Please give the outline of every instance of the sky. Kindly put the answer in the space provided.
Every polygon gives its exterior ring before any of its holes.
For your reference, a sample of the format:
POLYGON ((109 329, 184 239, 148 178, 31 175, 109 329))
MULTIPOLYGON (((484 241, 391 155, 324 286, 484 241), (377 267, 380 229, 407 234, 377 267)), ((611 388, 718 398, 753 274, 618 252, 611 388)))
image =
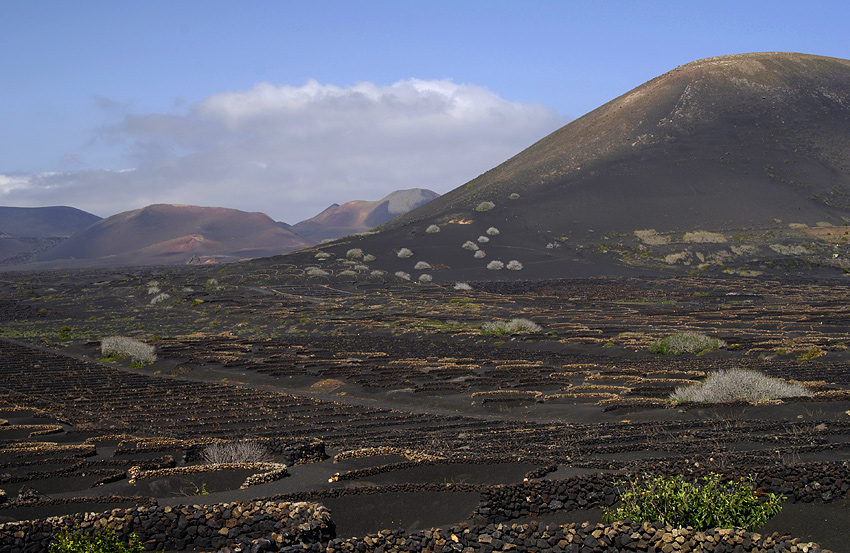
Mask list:
POLYGON ((707 57, 747 52, 786 51, 850 58, 850 8, 842 1, 578 1, 422 0, 370 1, 0 0, 0 205, 30 207, 66 204, 104 217, 156 203, 207 205, 262 212, 290 224, 313 216, 332 203, 378 199, 395 190, 420 187, 444 194, 513 156, 556 129, 641 84, 680 65, 707 57))

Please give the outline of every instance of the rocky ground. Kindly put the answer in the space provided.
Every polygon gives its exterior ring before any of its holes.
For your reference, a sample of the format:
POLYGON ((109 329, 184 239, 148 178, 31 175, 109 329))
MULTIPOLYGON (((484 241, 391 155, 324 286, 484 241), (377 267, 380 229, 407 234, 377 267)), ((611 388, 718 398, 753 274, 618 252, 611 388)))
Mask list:
MULTIPOLYGON (((7 273, 0 276, 0 482, 8 500, 0 507, 0 521, 13 522, 73 513, 145 506, 216 505, 235 501, 318 502, 329 508, 338 540, 403 528, 409 533, 436 528, 474 528, 476 540, 495 531, 513 537, 547 531, 545 526, 600 521, 601 508, 612 505, 624 477, 645 472, 699 476, 714 471, 729 478, 751 476, 762 491, 786 495, 785 509, 762 532, 780 532, 842 552, 850 495, 850 379, 847 286, 842 279, 828 281, 719 277, 635 278, 470 284, 471 290, 408 282, 358 283, 296 278, 288 267, 270 263, 220 268, 7 273), (671 405, 667 398, 674 388, 701 380, 709 371, 740 366, 807 385, 814 397, 757 404, 671 405), (204 467, 196 454, 209 442, 249 438, 262 442, 274 453, 267 465, 204 467), (723 338, 727 347, 698 356, 664 357, 647 351, 651 342, 684 329, 723 338), (132 336, 156 346, 157 362, 133 367, 129 360, 101 359, 99 340, 114 335, 132 336), (482 323, 527 317, 542 327, 540 334, 482 335, 482 323), (534 523, 538 528, 509 531, 510 526, 534 523)), ((225 544, 209 540, 182 544, 212 551, 225 544)), ((375 538, 368 549, 399 547, 375 538)), ((423 533, 420 543, 452 538, 423 533)), ((561 529, 556 545, 570 532, 561 529)))

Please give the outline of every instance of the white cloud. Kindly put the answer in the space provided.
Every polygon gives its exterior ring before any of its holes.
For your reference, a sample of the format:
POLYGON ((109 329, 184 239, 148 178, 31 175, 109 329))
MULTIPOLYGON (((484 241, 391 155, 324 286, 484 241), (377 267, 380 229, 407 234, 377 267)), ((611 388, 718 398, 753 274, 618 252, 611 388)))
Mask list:
POLYGON ((0 176, 0 205, 68 205, 107 215, 153 203, 181 203, 222 206, 266 213, 291 223, 314 215, 331 203, 359 199, 375 200, 398 188, 422 187, 445 193, 501 162, 565 123, 554 110, 535 104, 510 102, 483 87, 457 84, 449 80, 429 81, 412 79, 385 86, 362 82, 346 88, 311 81, 300 87, 262 83, 249 90, 216 94, 188 108, 184 114, 127 115, 121 122, 100 132, 103 139, 124 144, 133 171, 79 171, 46 175, 0 176))

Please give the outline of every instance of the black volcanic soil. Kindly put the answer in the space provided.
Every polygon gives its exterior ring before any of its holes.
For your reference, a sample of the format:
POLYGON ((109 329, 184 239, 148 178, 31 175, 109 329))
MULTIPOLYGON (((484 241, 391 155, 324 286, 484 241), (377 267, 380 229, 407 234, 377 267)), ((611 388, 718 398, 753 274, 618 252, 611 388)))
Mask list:
MULTIPOLYGON (((0 518, 11 520, 155 501, 161 504, 221 502, 266 497, 319 500, 332 507, 339 535, 358 535, 399 526, 412 530, 469 519, 485 495, 500 486, 602 473, 613 479, 646 471, 767 475, 794 470, 776 481, 789 488, 787 510, 767 528, 802 535, 840 552, 846 522, 846 490, 810 495, 802 482, 845 470, 850 444, 850 332, 846 281, 723 277, 621 278, 531 282, 472 282, 469 291, 427 284, 330 281, 316 283, 285 264, 271 260, 204 270, 158 268, 6 274, 0 283, 0 420, 0 485, 15 501, 0 508, 0 518), (191 467, 183 452, 202 441, 247 436, 284 443, 321 439, 330 458, 292 466, 287 478, 239 490, 249 471, 230 470, 151 478, 130 485, 125 473, 133 465, 191 467), (671 406, 665 400, 675 387, 699 380, 712 370, 741 366, 808 384, 815 397, 757 405, 671 406), (728 347, 699 356, 664 357, 647 353, 651 341, 680 330, 694 330, 722 338, 728 347), (99 361, 99 340, 108 335, 131 335, 157 345, 158 361, 133 369, 127 360, 99 361), (486 336, 479 331, 482 322, 527 317, 543 327, 540 335, 486 336), (371 447, 385 447, 375 455, 333 462, 334 454, 371 447), (171 295, 167 302, 151 303, 152 287, 171 295), (42 441, 41 449, 20 447, 42 441)), ((540 514, 540 520, 596 520, 599 508, 540 514)))

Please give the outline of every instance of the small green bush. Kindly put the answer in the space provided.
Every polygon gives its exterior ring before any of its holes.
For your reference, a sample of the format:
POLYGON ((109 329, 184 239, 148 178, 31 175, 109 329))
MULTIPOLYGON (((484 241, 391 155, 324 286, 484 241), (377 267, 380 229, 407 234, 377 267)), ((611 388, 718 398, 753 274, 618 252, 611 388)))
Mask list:
POLYGON ((142 553, 144 549, 137 535, 132 535, 129 542, 125 542, 118 537, 112 528, 105 527, 93 535, 84 534, 81 530, 63 532, 56 537, 58 543, 50 543, 48 553, 142 553))
POLYGON ((657 341, 650 345, 649 352, 666 355, 697 354, 718 349, 727 345, 723 340, 710 337, 704 334, 689 332, 682 332, 665 337, 657 341))
POLYGON ((622 504, 615 510, 605 509, 604 518, 608 522, 627 519, 638 523, 659 522, 678 528, 690 526, 699 531, 720 528, 744 527, 750 529, 763 526, 768 520, 781 511, 784 498, 771 493, 759 498, 749 481, 721 483, 719 475, 713 473, 703 478, 703 485, 693 484, 685 481, 682 476, 668 477, 645 475, 637 481, 630 481, 620 498, 622 504))
POLYGON ((671 402, 682 402, 720 403, 736 401, 745 401, 752 402, 789 397, 812 396, 811 392, 801 385, 787 382, 779 379, 770 377, 754 370, 737 369, 719 370, 712 373, 702 382, 687 386, 677 388, 670 396, 671 402))
POLYGON ((494 202, 488 201, 482 201, 475 209, 476 211, 481 212, 488 211, 494 208, 495 206, 494 202))

